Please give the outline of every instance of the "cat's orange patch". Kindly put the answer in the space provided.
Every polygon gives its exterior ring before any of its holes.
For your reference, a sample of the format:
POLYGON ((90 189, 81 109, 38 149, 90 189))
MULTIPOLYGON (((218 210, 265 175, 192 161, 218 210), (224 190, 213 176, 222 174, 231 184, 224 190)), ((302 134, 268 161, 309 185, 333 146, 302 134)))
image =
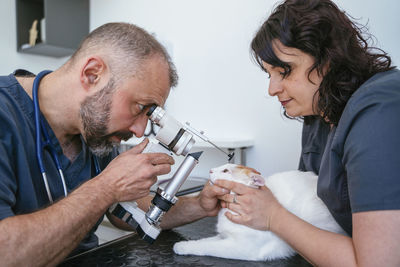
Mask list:
POLYGON ((239 165, 236 167, 240 169, 244 172, 245 172, 246 175, 249 175, 251 173, 255 173, 260 175, 261 173, 254 169, 246 166, 240 165, 239 165))

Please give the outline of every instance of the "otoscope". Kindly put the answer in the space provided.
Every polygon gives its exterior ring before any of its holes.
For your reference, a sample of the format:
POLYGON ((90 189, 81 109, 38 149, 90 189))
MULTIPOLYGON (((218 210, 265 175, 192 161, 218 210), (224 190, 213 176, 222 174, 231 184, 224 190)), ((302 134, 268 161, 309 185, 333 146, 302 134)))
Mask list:
POLYGON ((175 204, 178 199, 176 195, 178 191, 198 162, 203 151, 191 153, 189 153, 195 142, 194 135, 209 143, 227 155, 230 161, 233 157, 234 153, 228 154, 209 140, 202 131, 200 132, 191 127, 188 123, 182 124, 166 113, 164 109, 154 104, 145 115, 149 116, 150 121, 160 127, 155 137, 156 141, 151 139, 142 153, 166 153, 170 155, 173 153, 178 156, 185 156, 185 158, 176 171, 164 189, 159 186, 155 195, 147 212, 140 209, 135 201, 116 203, 109 208, 110 213, 127 223, 134 228, 140 237, 152 244, 161 232, 160 224, 162 216, 175 204))

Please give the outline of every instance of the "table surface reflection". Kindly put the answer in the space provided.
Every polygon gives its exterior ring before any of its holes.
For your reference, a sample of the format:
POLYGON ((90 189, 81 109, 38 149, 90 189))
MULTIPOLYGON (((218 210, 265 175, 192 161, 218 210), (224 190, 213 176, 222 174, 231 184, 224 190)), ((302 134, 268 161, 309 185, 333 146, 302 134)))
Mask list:
POLYGON ((172 251, 173 244, 181 240, 198 239, 215 235, 215 231, 216 217, 211 218, 206 218, 190 224, 167 231, 163 231, 155 242, 151 245, 139 238, 135 233, 104 244, 96 248, 89 251, 65 260, 60 266, 64 267, 71 266, 164 266, 162 267, 172 266, 244 266, 248 267, 253 266, 273 266, 277 267, 306 266, 312 266, 301 257, 297 255, 288 259, 264 262, 247 261, 227 259, 205 256, 183 256, 177 255, 172 251))

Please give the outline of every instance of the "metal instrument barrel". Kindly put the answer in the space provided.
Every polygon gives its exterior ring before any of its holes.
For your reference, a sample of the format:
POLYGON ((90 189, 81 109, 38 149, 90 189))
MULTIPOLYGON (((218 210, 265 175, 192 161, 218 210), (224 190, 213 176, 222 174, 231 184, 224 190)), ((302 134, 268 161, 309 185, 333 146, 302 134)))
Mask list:
POLYGON ((198 162, 198 160, 194 158, 191 154, 188 154, 178 169, 175 173, 173 177, 164 190, 165 193, 170 196, 175 196, 175 195, 184 182, 198 162))

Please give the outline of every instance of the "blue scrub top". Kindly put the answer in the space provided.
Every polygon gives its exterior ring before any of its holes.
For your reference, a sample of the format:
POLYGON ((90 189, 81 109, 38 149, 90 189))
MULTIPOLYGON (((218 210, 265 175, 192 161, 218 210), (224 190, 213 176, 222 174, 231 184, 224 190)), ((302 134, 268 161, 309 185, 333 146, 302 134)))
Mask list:
POLYGON ((344 110, 337 127, 333 128, 317 119, 311 123, 303 125, 302 150, 299 169, 305 171, 313 171, 319 175, 317 194, 324 202, 336 220, 348 234, 352 236, 352 213, 368 211, 400 209, 400 71, 396 69, 374 75, 355 92, 349 100, 344 110))
MULTIPOLYGON (((35 149, 35 134, 33 101, 16 80, 12 73, 8 76, 0 76, 0 220, 12 216, 36 211, 49 205, 49 201, 41 173, 39 169, 35 149)), ((69 192, 95 175, 95 168, 91 153, 82 138, 82 150, 75 160, 71 163, 69 159, 63 154, 62 149, 54 133, 46 121, 45 122, 51 141, 55 148, 63 170, 68 191, 69 192)), ((44 164, 46 168, 50 188, 54 201, 64 196, 62 183, 58 171, 50 154, 46 149, 44 155, 44 164)), ((75 252, 80 252, 98 245, 98 239, 94 234, 98 224, 82 242, 75 252)), ((118 152, 114 151, 111 155, 98 159, 102 170, 118 152)), ((18 70, 15 75, 26 76, 33 75, 26 71, 18 70)), ((99 224, 103 218, 99 218, 99 224)))

